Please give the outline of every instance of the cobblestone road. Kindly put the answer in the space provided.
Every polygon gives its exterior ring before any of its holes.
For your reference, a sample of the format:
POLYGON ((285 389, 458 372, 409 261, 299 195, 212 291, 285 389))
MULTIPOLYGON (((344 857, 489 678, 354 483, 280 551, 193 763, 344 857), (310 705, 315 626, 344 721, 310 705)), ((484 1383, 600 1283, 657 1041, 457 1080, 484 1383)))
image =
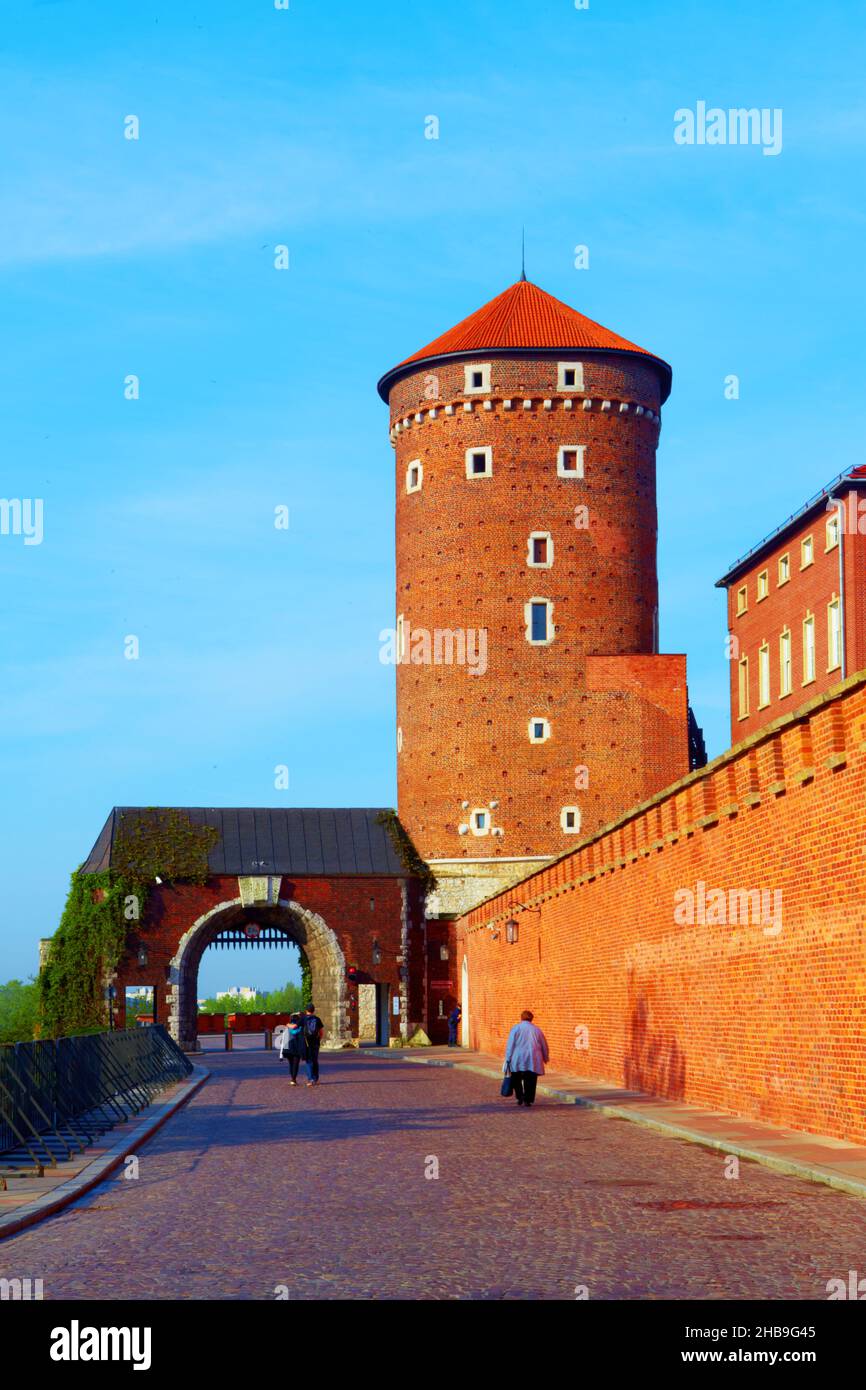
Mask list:
POLYGON ((636 1125, 541 1098, 530 1112, 498 1098, 496 1083, 481 1076, 351 1053, 323 1054, 323 1084, 316 1090, 288 1088, 288 1070, 273 1053, 240 1052, 207 1056, 212 1079, 140 1153, 139 1179, 112 1178, 69 1210, 0 1244, 0 1276, 43 1278, 45 1299, 269 1299, 282 1284, 292 1299, 354 1298, 571 1299, 580 1284, 592 1299, 826 1299, 826 1280, 866 1268, 866 1202, 741 1161, 739 1180, 725 1179, 725 1156, 652 1134, 636 1125), (438 1163, 439 1178, 425 1178, 433 1157, 438 1163))

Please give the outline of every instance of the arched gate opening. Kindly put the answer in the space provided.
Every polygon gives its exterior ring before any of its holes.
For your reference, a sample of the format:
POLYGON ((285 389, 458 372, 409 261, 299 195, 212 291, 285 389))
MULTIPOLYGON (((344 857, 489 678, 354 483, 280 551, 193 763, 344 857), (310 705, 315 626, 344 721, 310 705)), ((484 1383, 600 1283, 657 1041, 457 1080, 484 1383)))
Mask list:
POLYGON ((326 1029, 323 1048, 338 1048, 351 1043, 347 1003, 345 959, 337 937, 320 915, 291 900, 280 899, 277 905, 245 906, 239 898, 218 904, 197 920, 182 937, 170 968, 170 1032, 182 1048, 194 1051, 197 1040, 198 992, 197 984, 200 962, 205 950, 227 929, 270 928, 301 948, 310 964, 313 1001, 326 1029))

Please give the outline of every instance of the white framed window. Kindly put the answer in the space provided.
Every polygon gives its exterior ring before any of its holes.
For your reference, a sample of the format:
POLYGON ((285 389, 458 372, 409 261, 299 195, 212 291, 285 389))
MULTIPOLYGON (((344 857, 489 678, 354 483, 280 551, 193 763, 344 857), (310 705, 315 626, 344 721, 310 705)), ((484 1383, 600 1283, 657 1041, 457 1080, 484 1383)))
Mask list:
POLYGON ((788 695, 792 692, 792 650, 791 633, 789 629, 785 628, 780 635, 779 644, 780 692, 780 697, 788 695))
POLYGON ((825 552, 833 549, 839 544, 840 530, 840 521, 839 512, 837 511, 828 516, 825 525, 825 552))
POLYGON ((559 445, 557 457, 557 476, 568 478, 584 478, 584 458, 586 449, 586 445, 559 445))
POLYGON ((469 364, 464 367, 465 376, 464 389, 465 394, 481 393, 490 391, 490 375, 491 369, 490 364, 469 364))
POLYGON ((549 739, 551 732, 550 722, 544 716, 535 716, 529 719, 528 730, 529 742, 536 744, 545 742, 549 739))
POLYGON ((403 743, 403 734, 402 727, 398 726, 397 731, 397 749, 398 753, 402 753, 403 743))
POLYGON ((815 679, 815 621, 813 615, 808 613, 802 624, 803 642, 803 685, 809 683, 815 679))
POLYGON ((835 595, 827 607, 828 627, 828 671, 833 671, 841 666, 841 652, 842 648, 841 637, 841 610, 839 598, 835 595))
POLYGON ((465 457, 466 477, 470 479, 493 476, 493 452, 491 446, 477 446, 466 450, 465 457))
POLYGON ((801 557, 800 568, 801 570, 811 565, 814 559, 814 545, 813 538, 811 535, 802 539, 801 544, 801 557))
POLYGON ((470 811, 469 823, 469 827, 472 834, 476 836, 487 836, 490 832, 490 811, 486 808, 477 808, 470 811))
POLYGON ((416 459, 408 463, 406 470, 406 492, 409 493, 420 491, 423 483, 423 466, 420 460, 416 459))
POLYGON ((561 829, 566 833, 579 833, 581 825, 581 816, 580 809, 575 806, 564 806, 561 811, 560 820, 561 829))
POLYGON ((553 640, 555 633, 553 622, 553 602, 546 598, 537 596, 530 599, 525 605, 524 611, 526 626, 525 638, 531 645, 549 645, 553 640))
POLYGON ((747 585, 742 585, 737 590, 737 604, 736 611, 738 617, 747 611, 748 603, 747 585))
POLYGON ((761 601, 769 596, 769 577, 768 570, 762 570, 757 577, 757 600, 761 601))
POLYGON ((558 364, 557 384, 558 390, 576 390, 580 391, 584 390, 583 363, 579 362, 562 362, 558 364))
POLYGON ((790 554, 786 553, 778 558, 778 576, 777 580, 778 586, 782 586, 790 580, 790 554))
POLYGON ((552 535, 548 532, 537 531, 529 534, 526 566, 536 568, 552 568, 554 551, 552 535))
POLYGON ((758 655, 758 709, 765 708, 770 702, 770 652, 768 643, 764 641, 759 648, 758 655))
POLYGON ((745 656, 740 659, 738 667, 738 716, 741 720, 747 718, 749 713, 749 658, 745 656))
POLYGON ((397 620, 397 659, 399 663, 405 660, 406 648, 406 627, 403 614, 399 614, 397 620))

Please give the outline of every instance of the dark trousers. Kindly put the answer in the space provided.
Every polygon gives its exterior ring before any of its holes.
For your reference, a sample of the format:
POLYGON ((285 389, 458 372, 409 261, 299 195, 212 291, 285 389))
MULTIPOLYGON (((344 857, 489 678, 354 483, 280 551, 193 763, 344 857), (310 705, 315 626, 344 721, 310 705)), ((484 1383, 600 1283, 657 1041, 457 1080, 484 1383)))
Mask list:
POLYGON ((457 1032, 458 1026, 456 1022, 453 1023, 449 1021, 448 1026, 448 1045, 453 1046, 457 1045, 457 1032))
POLYGON ((514 1092, 517 1101, 529 1106, 533 1104, 535 1100, 538 1075, 530 1071, 512 1071, 512 1076, 514 1092))
POLYGON ((311 1081, 318 1081, 319 1077, 319 1042, 312 1044, 308 1043, 306 1049, 306 1064, 308 1079, 311 1081))
POLYGON ((298 1075, 301 1060, 301 1056, 290 1053, 287 1053, 286 1055, 290 1068, 291 1080, 296 1080, 298 1075))

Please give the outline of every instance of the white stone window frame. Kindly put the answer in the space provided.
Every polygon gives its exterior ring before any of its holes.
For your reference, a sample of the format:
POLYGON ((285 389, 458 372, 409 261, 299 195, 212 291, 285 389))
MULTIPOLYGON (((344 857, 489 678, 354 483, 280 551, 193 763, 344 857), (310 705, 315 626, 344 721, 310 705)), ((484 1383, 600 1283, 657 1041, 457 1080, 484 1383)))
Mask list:
POLYGON ((491 814, 488 807, 476 807, 471 810, 469 817, 469 829, 472 834, 477 837, 483 837, 491 834, 491 814), (485 822, 484 827, 479 827, 478 822, 478 816, 484 816, 485 822))
POLYGON ((580 808, 574 805, 568 805, 562 807, 560 815, 560 827, 564 834, 579 834, 581 829, 581 813, 580 808), (567 822, 569 816, 573 816, 574 820, 574 824, 570 826, 567 822))
POLYGON ((553 567, 554 553, 554 544, 552 534, 548 531, 534 531, 528 536, 526 562, 528 567, 542 569, 549 569, 553 567), (547 559, 543 561, 537 561, 533 559, 534 540, 544 540, 547 544, 547 559))
POLYGON ((834 592, 830 601, 827 605, 827 647, 828 661, 827 670, 828 674, 841 668, 842 649, 841 606, 839 596, 834 592))
POLYGON ((525 630, 525 636, 528 643, 536 647, 549 646, 555 639, 556 631, 553 620, 554 606, 554 601, 545 596, 537 595, 527 600, 524 606, 525 630), (544 638, 532 638, 532 609, 535 604, 545 604, 547 611, 547 631, 548 635, 544 638))
POLYGON ((492 446, 476 446, 466 449, 465 456, 465 467, 467 480, 472 480, 493 477, 493 451, 492 446), (474 455, 485 455, 485 472, 473 471, 473 459, 474 455))
POLYGON ((825 523, 825 554, 834 549, 839 545, 841 529, 839 512, 838 511, 828 516, 825 523))
POLYGON ((405 488, 407 494, 421 491, 423 483, 423 464, 420 459, 416 459, 409 462, 406 467, 405 488), (414 484, 411 482, 413 470, 417 470, 417 480, 414 484))
POLYGON ((398 754, 402 753, 403 745, 403 734, 402 727, 398 725, 396 736, 397 750, 398 754))
POLYGON ((491 363, 473 363, 464 365, 464 394, 480 394, 489 393, 491 389, 490 377, 491 373, 491 363), (479 385, 473 384, 472 377, 476 373, 481 373, 483 382, 479 385))
POLYGON ((530 743, 535 744, 541 744, 546 742, 551 736, 551 728, 549 720, 543 716, 532 716, 528 723, 528 735, 530 743), (543 731, 540 736, 535 733, 535 726, 540 723, 543 727, 543 731))
POLYGON ((406 637, 406 632, 405 615, 401 613, 397 616, 396 629, 397 663, 404 662, 407 644, 406 637))
POLYGON ((561 391, 572 390, 581 391, 585 389, 584 385, 583 362, 559 362, 557 368, 557 389, 561 391), (572 370, 575 374, 574 381, 566 381, 566 374, 572 370))
POLYGON ((569 479, 583 479, 585 475, 585 461, 586 445, 573 443, 560 445, 557 452, 557 476, 569 479), (577 467, 573 469, 564 467, 564 454, 573 452, 577 455, 577 467))
POLYGON ((800 570, 810 567, 814 562, 815 555, 814 542, 814 535, 810 535, 801 539, 800 546, 800 570))

